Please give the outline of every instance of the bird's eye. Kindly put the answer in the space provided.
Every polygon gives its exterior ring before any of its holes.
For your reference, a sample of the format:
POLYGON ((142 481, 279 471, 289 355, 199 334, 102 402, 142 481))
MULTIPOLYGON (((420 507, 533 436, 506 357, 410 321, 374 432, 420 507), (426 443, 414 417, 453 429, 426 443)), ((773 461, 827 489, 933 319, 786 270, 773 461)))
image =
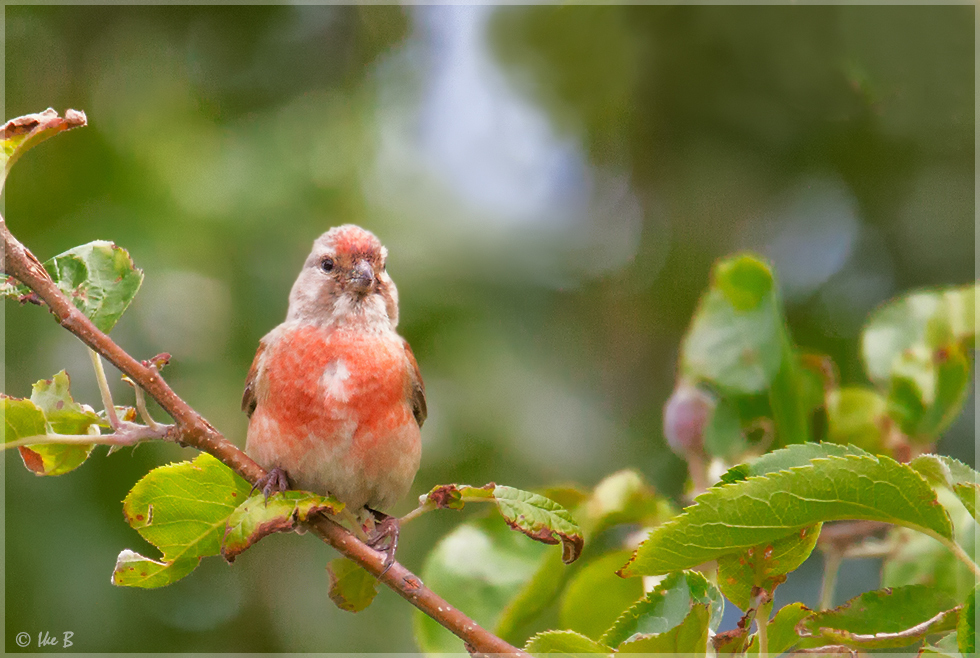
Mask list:
POLYGON ((326 256, 321 263, 321 269, 326 272, 330 272, 334 267, 334 262, 332 258, 326 256))
POLYGON ((386 272, 386 262, 383 262, 382 265, 381 270, 382 272, 386 272))

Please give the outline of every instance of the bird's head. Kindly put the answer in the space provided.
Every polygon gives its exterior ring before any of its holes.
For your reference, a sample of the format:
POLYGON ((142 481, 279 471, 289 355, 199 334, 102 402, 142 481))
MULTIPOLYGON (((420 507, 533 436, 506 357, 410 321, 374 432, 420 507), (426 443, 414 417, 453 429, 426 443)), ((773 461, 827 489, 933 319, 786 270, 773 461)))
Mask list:
POLYGON ((332 228, 317 239, 291 292, 287 320, 298 320, 324 324, 342 324, 350 322, 361 322, 371 325, 394 328, 398 321, 398 299, 396 286, 386 271, 387 250, 373 233, 351 224, 332 228))

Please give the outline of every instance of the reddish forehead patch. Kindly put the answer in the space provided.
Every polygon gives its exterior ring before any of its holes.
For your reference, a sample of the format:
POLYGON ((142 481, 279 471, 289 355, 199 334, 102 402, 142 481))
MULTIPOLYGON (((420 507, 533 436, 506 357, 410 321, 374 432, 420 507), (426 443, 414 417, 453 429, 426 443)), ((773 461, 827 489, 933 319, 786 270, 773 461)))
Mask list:
POLYGON ((364 254, 378 252, 382 247, 381 242, 371 233, 354 225, 346 225, 330 230, 330 239, 338 253, 355 254, 353 253, 364 254))

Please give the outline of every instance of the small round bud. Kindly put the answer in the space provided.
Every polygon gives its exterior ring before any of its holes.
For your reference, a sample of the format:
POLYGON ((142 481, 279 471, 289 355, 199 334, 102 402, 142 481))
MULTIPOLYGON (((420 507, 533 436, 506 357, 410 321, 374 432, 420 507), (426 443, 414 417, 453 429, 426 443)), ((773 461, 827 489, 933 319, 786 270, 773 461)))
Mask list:
POLYGON ((683 457, 703 453, 703 439, 705 430, 714 410, 716 402, 709 394, 689 383, 681 381, 677 386, 665 405, 663 415, 663 431, 668 444, 675 453, 683 457))

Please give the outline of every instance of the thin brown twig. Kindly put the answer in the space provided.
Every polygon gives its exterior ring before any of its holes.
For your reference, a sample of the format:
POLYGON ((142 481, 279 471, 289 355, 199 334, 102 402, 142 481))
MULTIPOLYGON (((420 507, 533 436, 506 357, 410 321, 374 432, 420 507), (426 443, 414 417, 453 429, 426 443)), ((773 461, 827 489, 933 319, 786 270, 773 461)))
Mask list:
MULTIPOLYGON (((11 234, 4 221, 0 216, 0 232, 3 238, 3 252, 0 256, 0 269, 28 287, 44 302, 60 324, 111 363, 151 396, 175 420, 174 437, 180 443, 211 454, 252 484, 265 475, 265 471, 225 437, 172 390, 156 369, 140 363, 94 325, 60 290, 31 252, 11 234)), ((384 556, 360 541, 344 528, 323 515, 318 515, 307 523, 322 540, 359 565, 424 613, 431 617, 461 639, 467 648, 485 654, 526 654, 488 631, 423 585, 420 579, 396 561, 385 573, 384 556)))

